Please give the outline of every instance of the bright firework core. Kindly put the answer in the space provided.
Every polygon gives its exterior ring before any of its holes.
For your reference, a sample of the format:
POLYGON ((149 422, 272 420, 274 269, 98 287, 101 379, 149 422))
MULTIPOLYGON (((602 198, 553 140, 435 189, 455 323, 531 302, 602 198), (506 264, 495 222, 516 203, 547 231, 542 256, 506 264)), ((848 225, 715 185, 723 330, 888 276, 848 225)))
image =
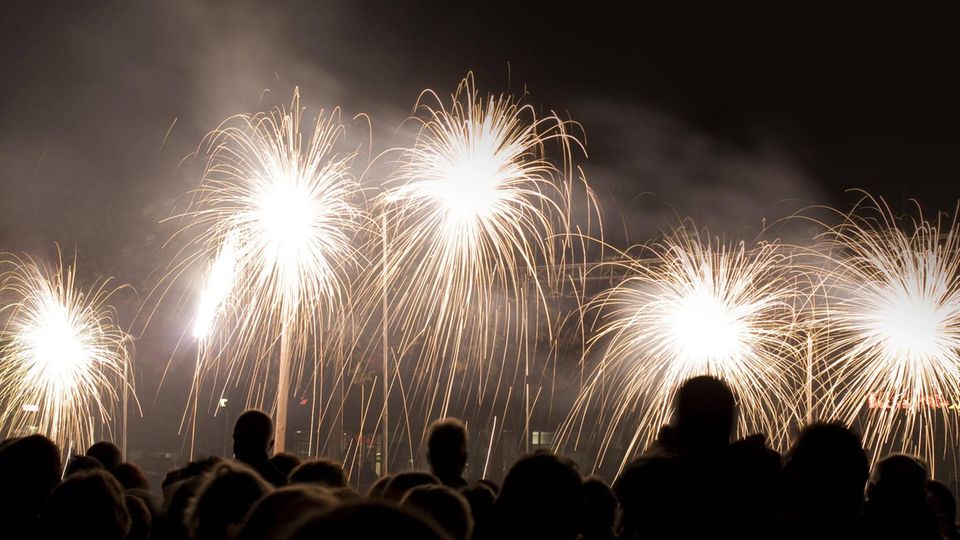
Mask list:
POLYGON ((438 185, 440 199, 447 208, 449 220, 455 224, 470 223, 477 219, 481 219, 491 212, 499 198, 496 166, 493 162, 496 156, 467 156, 455 165, 448 174, 446 180, 438 185))
MULTIPOLYGON (((22 345, 33 359, 28 370, 28 377, 46 381, 52 386, 62 390, 71 388, 76 377, 90 369, 92 359, 82 331, 76 327, 66 307, 51 298, 45 301, 42 311, 22 329, 19 335, 22 345)), ((61 396, 70 400, 69 391, 61 396)))
POLYGON ((313 194, 305 187, 284 179, 276 179, 266 184, 264 191, 258 194, 255 203, 255 218, 257 226, 261 229, 264 242, 264 253, 268 260, 272 260, 282 271, 295 277, 299 275, 298 269, 304 256, 307 256, 318 240, 315 236, 318 231, 314 226, 315 217, 315 207, 313 194))
POLYGON ((711 359, 735 359, 739 357, 744 348, 743 337, 745 330, 745 323, 738 319, 735 312, 711 291, 705 288, 699 288, 669 306, 667 316, 668 339, 679 352, 678 357, 696 364, 701 364, 711 359))
POLYGON ((949 317, 932 297, 925 295, 917 296, 900 287, 882 296, 886 301, 879 306, 876 314, 875 331, 893 358, 901 358, 916 362, 930 358, 942 356, 944 347, 949 348, 951 343, 944 343, 945 322, 949 317))

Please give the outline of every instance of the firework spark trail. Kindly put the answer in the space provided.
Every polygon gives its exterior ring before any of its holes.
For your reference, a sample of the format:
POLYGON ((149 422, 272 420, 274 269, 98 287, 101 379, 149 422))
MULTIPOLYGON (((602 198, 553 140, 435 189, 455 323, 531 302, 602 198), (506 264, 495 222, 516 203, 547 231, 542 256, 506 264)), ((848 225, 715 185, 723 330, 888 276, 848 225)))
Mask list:
POLYGON ((236 254, 234 246, 235 241, 229 236, 224 242, 209 270, 204 288, 201 293, 193 326, 193 336, 198 340, 202 341, 208 336, 215 326, 216 318, 222 311, 224 302, 228 299, 235 282, 235 264, 236 254))
POLYGON ((101 280, 89 289, 81 290, 76 283, 76 266, 63 266, 62 260, 53 268, 42 265, 32 258, 6 254, 0 265, 7 267, 0 275, 0 296, 4 303, 1 312, 7 317, 0 333, 0 412, 6 424, 6 436, 19 436, 34 426, 63 448, 71 445, 84 449, 92 443, 98 423, 108 425, 124 384, 124 372, 130 353, 125 346, 126 334, 118 327, 114 310, 107 302, 119 288, 111 288, 109 280, 101 280))
MULTIPOLYGON (((349 171, 356 152, 337 152, 344 130, 337 109, 330 115, 319 114, 312 133, 301 133, 300 93, 296 90, 289 110, 277 107, 270 112, 232 117, 206 137, 199 153, 207 159, 203 179, 184 217, 188 224, 176 234, 190 237, 192 245, 200 246, 200 252, 189 257, 189 261, 212 260, 229 256, 233 264, 223 261, 214 263, 213 271, 231 275, 210 282, 203 295, 193 329, 204 334, 208 348, 203 354, 201 370, 219 373, 222 363, 226 372, 224 385, 243 376, 250 378, 246 403, 262 407, 269 391, 264 381, 273 373, 278 377, 277 415, 282 417, 286 406, 282 395, 291 382, 298 385, 303 371, 303 359, 309 350, 322 355, 324 333, 335 321, 350 289, 352 272, 364 262, 355 245, 355 236, 366 224, 361 188, 349 171), (279 342, 279 366, 273 369, 271 359, 279 342)), ((281 430, 285 428, 283 418, 278 418, 278 449, 283 447, 281 430)))
POLYGON ((207 341, 216 325, 217 319, 229 307, 224 304, 228 299, 235 280, 235 262, 236 256, 233 237, 228 237, 221 246, 220 251, 210 266, 198 303, 192 330, 193 337, 197 340, 196 360, 189 399, 192 404, 184 413, 181 419, 180 432, 189 421, 191 428, 190 457, 192 461, 194 454, 196 429, 200 388, 202 381, 201 377, 205 356, 210 354, 207 341))
POLYGON ((827 361, 826 370, 829 403, 836 407, 834 414, 844 421, 862 425, 865 444, 877 457, 894 450, 914 452, 933 466, 937 450, 934 438, 936 424, 943 424, 946 442, 958 434, 957 418, 946 406, 960 393, 960 239, 956 215, 949 221, 926 221, 921 214, 910 221, 898 220, 883 200, 867 196, 839 225, 828 229, 822 236, 832 266, 825 285, 828 302, 818 315, 830 329, 819 344, 827 361), (881 406, 868 407, 872 398, 881 406))
POLYGON ((510 96, 480 96, 470 74, 455 91, 449 108, 432 91, 423 94, 439 105, 419 104, 421 127, 414 146, 405 151, 397 171, 377 201, 377 210, 386 216, 388 263, 375 272, 385 272, 389 279, 391 332, 400 338, 395 348, 414 357, 409 399, 422 414, 424 424, 435 417, 463 413, 472 406, 493 413, 504 393, 501 384, 513 384, 519 374, 529 373, 541 333, 553 334, 550 292, 564 283, 575 231, 573 193, 582 187, 586 206, 596 209, 592 193, 587 185, 573 179, 570 148, 580 144, 568 131, 570 124, 553 115, 539 117, 530 105, 521 105, 510 96), (547 158, 546 145, 556 145, 563 163, 559 165, 547 158))
POLYGON ((737 395, 740 410, 738 430, 741 434, 759 431, 767 433, 775 443, 781 443, 796 411, 792 404, 796 389, 796 367, 803 341, 798 332, 798 309, 807 293, 802 277, 793 271, 781 244, 761 242, 748 251, 743 242, 732 245, 700 236, 689 222, 680 227, 662 241, 642 248, 651 257, 647 262, 624 253, 626 262, 619 262, 629 274, 624 280, 593 298, 584 310, 595 315, 598 327, 589 344, 588 355, 598 351, 601 358, 584 386, 560 432, 560 441, 579 443, 583 428, 598 450, 595 466, 600 467, 623 433, 628 437, 618 470, 656 438, 659 427, 668 422, 676 390, 687 378, 707 374, 723 378, 737 395))

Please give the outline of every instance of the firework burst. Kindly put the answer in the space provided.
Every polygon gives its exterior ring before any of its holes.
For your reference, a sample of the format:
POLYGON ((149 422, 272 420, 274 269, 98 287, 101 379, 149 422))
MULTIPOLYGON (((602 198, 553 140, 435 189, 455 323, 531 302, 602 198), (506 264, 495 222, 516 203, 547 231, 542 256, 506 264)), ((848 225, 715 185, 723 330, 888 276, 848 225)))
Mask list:
MULTIPOLYGON (((454 406, 483 408, 488 413, 503 404, 518 373, 529 374, 538 336, 552 332, 549 296, 566 276, 575 230, 573 193, 582 188, 586 206, 595 208, 592 193, 585 184, 573 179, 570 147, 580 145, 567 131, 571 124, 554 115, 539 117, 534 109, 508 96, 480 96, 469 74, 456 90, 448 107, 434 94, 426 91, 418 108, 420 128, 415 144, 405 152, 396 173, 377 202, 384 219, 384 262, 385 288, 391 292, 389 326, 399 338, 395 348, 417 355, 409 400, 417 404, 425 422, 433 417, 465 413, 454 406), (556 147, 558 161, 547 158, 547 146, 556 147)), ((525 384, 522 396, 530 404, 530 387, 525 384)))
POLYGON ((123 385, 126 364, 130 358, 125 343, 126 335, 117 325, 115 312, 108 302, 117 289, 110 287, 110 280, 101 281, 88 290, 80 290, 75 281, 77 267, 60 264, 53 268, 42 265, 33 259, 7 255, 0 264, 8 268, 0 276, 0 295, 5 301, 2 311, 6 317, 0 336, 0 401, 7 428, 5 436, 16 436, 33 430, 46 435, 66 449, 69 444, 82 449, 93 442, 97 423, 108 425, 123 385))
POLYGON ((840 225, 830 228, 822 237, 829 251, 831 269, 825 284, 829 301, 820 314, 829 330, 822 339, 823 356, 828 359, 826 367, 830 403, 836 407, 835 414, 844 421, 862 425, 866 445, 877 455, 893 450, 914 452, 933 464, 936 453, 934 434, 938 423, 944 427, 947 442, 958 434, 955 412, 948 410, 960 393, 960 240, 957 221, 926 221, 922 215, 910 221, 896 219, 884 200, 867 197, 840 225))
POLYGON ((200 249, 190 260, 213 261, 193 325, 193 333, 207 345, 200 360, 202 371, 218 370, 226 363, 226 382, 246 374, 251 380, 247 398, 249 404, 262 406, 270 389, 263 382, 273 373, 277 378, 277 448, 283 449, 287 393, 302 373, 302 360, 308 350, 319 351, 323 335, 343 305, 353 272, 362 262, 353 240, 365 222, 361 188, 349 171, 356 152, 337 152, 344 130, 337 111, 319 114, 312 132, 302 133, 299 94, 296 90, 290 109, 277 108, 266 114, 234 116, 208 135, 200 149, 207 160, 204 177, 186 214, 188 225, 179 234, 187 234, 200 249), (279 347, 277 369, 272 369, 271 357, 279 347))
POLYGON ((562 429, 560 438, 579 440, 586 422, 588 438, 596 437, 598 468, 613 449, 623 450, 619 468, 654 439, 660 426, 668 422, 676 390, 685 380, 700 375, 714 375, 726 381, 739 398, 739 433, 762 431, 780 443, 796 410, 791 404, 796 391, 795 365, 800 349, 797 314, 805 293, 801 277, 791 270, 788 257, 778 243, 760 243, 749 250, 743 242, 731 245, 699 236, 690 224, 679 228, 661 242, 643 248, 645 259, 628 256, 615 264, 627 277, 592 300, 585 309, 596 314, 599 327, 591 340, 590 351, 602 355, 562 429))

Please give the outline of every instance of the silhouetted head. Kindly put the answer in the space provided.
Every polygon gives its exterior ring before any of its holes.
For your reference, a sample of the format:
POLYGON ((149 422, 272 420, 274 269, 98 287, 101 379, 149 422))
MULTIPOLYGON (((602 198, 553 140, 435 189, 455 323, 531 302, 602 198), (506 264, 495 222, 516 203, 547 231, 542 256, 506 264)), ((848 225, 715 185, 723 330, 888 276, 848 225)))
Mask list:
POLYGON ((382 498, 395 503, 399 503, 402 498, 409 490, 422 485, 440 485, 441 483, 437 477, 424 471, 404 471, 393 476, 387 483, 381 495, 382 498))
POLYGON ((450 488, 442 485, 426 485, 416 487, 408 491, 401 501, 401 506, 410 510, 428 519, 453 538, 457 540, 466 540, 470 538, 473 528, 473 521, 469 505, 464 497, 450 488))
POLYGON ((361 540, 381 540, 390 538, 428 540, 446 540, 450 538, 431 523, 396 505, 382 501, 358 501, 351 503, 346 503, 329 511, 308 518, 299 524, 288 540, 314 540, 322 538, 361 540))
POLYGON ((373 499, 382 498, 388 484, 392 480, 393 476, 391 475, 383 475, 374 482, 367 491, 367 499, 373 499))
POLYGON ((0 481, 4 487, 0 491, 0 525, 9 529, 17 527, 21 524, 29 525, 35 520, 50 492, 60 481, 61 469, 60 454, 56 445, 49 439, 41 435, 32 435, 27 437, 7 441, 0 450, 0 481))
POLYGON ((119 465, 122 461, 122 451, 114 444, 107 441, 101 441, 95 443, 87 449, 86 455, 96 459, 101 463, 106 470, 111 471, 119 465))
POLYGON ((434 474, 446 483, 460 478, 466 466, 468 457, 468 435, 466 427, 460 420, 453 418, 448 418, 434 421, 429 429, 427 459, 434 474))
POLYGON ((785 507, 788 517, 795 523, 808 524, 815 528, 819 522, 848 524, 855 520, 863 504, 864 492, 869 470, 868 460, 858 436, 841 423, 816 423, 803 429, 785 456, 782 476, 784 485, 785 507))
POLYGON ((129 494, 125 494, 124 499, 131 521, 131 529, 124 540, 149 540, 152 526, 152 515, 145 501, 134 495, 129 494))
POLYGON ((274 468, 285 476, 289 476, 292 470, 298 466, 301 462, 300 458, 291 453, 285 452, 275 453, 270 459, 270 462, 274 468))
POLYGON ((204 474, 223 460, 219 457, 215 456, 210 456, 202 459, 189 462, 185 467, 172 470, 167 472, 161 484, 161 487, 166 495, 167 488, 183 480, 204 474))
POLYGON ((880 500, 897 504, 909 502, 914 503, 926 499, 926 487, 929 475, 924 464, 915 457, 904 454, 893 454, 881 460, 874 468, 867 490, 867 497, 871 500, 880 500))
POLYGON ((317 459, 304 462, 299 465, 290 473, 289 478, 291 483, 304 483, 313 484, 330 488, 338 488, 347 486, 346 476, 342 466, 339 462, 331 459, 317 459))
POLYGON ((860 521, 864 538, 909 538, 917 540, 942 538, 943 525, 956 526, 952 523, 946 524, 941 521, 928 501, 927 483, 930 478, 925 464, 915 457, 902 454, 894 454, 883 459, 875 465, 867 491, 867 501, 860 521))
POLYGON ((52 491, 42 513, 40 521, 44 531, 43 537, 51 539, 72 538, 95 538, 99 540, 124 540, 130 530, 131 520, 124 498, 122 487, 108 472, 101 470, 81 471, 67 478, 52 491))
POLYGON ((149 483, 143 471, 138 467, 131 463, 122 463, 112 471, 113 474, 125 489, 149 489, 149 483))
POLYGON ((349 487, 336 487, 334 488, 325 488, 338 500, 342 502, 347 502, 360 500, 364 498, 355 490, 349 487))
POLYGON ((66 477, 80 472, 92 470, 105 470, 105 468, 100 461, 92 457, 83 455, 74 455, 69 461, 65 469, 64 476, 66 477))
POLYGON ((272 487, 251 468, 241 463, 233 462, 221 462, 206 474, 197 492, 196 498, 188 511, 187 521, 193 540, 229 540, 250 509, 259 498, 271 491, 272 487))
POLYGON ((473 535, 475 539, 485 539, 491 537, 494 516, 493 511, 494 503, 496 495, 490 487, 481 483, 476 483, 460 489, 460 493, 467 501, 469 505, 474 524, 474 533, 473 535))
POLYGON ((205 479, 204 475, 194 475, 169 484, 164 487, 163 525, 164 531, 163 537, 174 539, 180 539, 189 538, 190 534, 187 524, 187 516, 189 508, 205 479))
POLYGON ((235 456, 242 461, 258 460, 269 453, 273 446, 273 424, 270 416, 260 410, 250 409, 241 414, 235 423, 233 435, 233 451, 235 456))
POLYGON ((579 532, 584 502, 581 478, 573 462, 545 451, 521 456, 513 465, 504 480, 502 488, 495 504, 495 513, 500 533, 515 537, 564 539, 574 539, 579 532))
POLYGON ((495 496, 499 494, 500 490, 500 486, 494 481, 490 479, 485 478, 478 480, 478 483, 488 487, 495 496))
POLYGON ((684 450, 700 450, 717 448, 729 444, 734 425, 735 415, 735 400, 732 392, 724 382, 716 378, 708 376, 699 376, 688 380, 681 386, 676 395, 673 422, 677 443, 684 450))
POLYGON ((590 539, 613 538, 618 503, 613 491, 601 478, 591 477, 583 480, 583 491, 585 503, 585 510, 582 531, 585 538, 590 539))
POLYGON ((258 500, 247 515, 234 540, 268 540, 285 537, 299 520, 312 513, 321 512, 333 507, 339 502, 330 493, 319 487, 308 485, 297 485, 276 489, 258 500))

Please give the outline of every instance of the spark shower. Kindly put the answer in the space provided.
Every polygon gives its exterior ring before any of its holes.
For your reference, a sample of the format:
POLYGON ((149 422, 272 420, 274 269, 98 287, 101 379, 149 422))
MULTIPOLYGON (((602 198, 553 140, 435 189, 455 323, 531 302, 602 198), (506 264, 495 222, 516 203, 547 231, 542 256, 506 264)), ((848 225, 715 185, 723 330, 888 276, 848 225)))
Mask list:
MULTIPOLYGON (((170 263, 149 299, 192 306, 180 325, 196 364, 181 431, 194 430, 202 401, 242 384, 246 404, 274 411, 278 450, 287 443, 287 410, 294 391, 311 395, 309 454, 322 453, 325 417, 343 413, 345 394, 370 374, 376 380, 360 385, 361 431, 380 433, 383 471, 401 447, 416 455, 429 420, 450 414, 467 416, 495 444, 509 423, 522 432, 517 450, 529 449, 533 411, 547 408, 559 427, 555 448, 590 450, 597 466, 611 460, 619 467, 644 448, 669 418, 673 392, 684 379, 706 373, 724 377, 739 396, 741 433, 764 431, 776 445, 784 443, 789 429, 815 417, 857 423, 875 454, 904 449, 930 459, 946 450, 935 443, 935 431, 956 435, 957 418, 943 407, 870 407, 882 395, 898 403, 937 403, 960 396, 960 246, 956 217, 896 217, 883 200, 870 198, 820 228, 806 245, 786 245, 766 230, 759 239, 728 240, 697 228, 694 215, 647 244, 630 248, 604 243, 600 207, 578 162, 587 158, 577 124, 510 95, 483 94, 469 75, 447 99, 424 91, 410 122, 417 127, 409 145, 384 151, 365 164, 354 142, 338 109, 307 114, 296 90, 289 106, 229 118, 201 141, 195 157, 204 167, 169 243, 170 263), (557 363, 573 361, 583 374, 569 410, 554 410, 557 363), (173 283, 184 283, 188 298, 166 298, 173 283), (339 404, 324 389, 332 377, 340 386, 339 404), (594 277, 605 272, 611 276, 601 288, 594 277)), ((128 388, 131 350, 109 304, 110 283, 76 275, 76 266, 47 266, 31 258, 10 255, 2 279, 0 365, 2 425, 8 435, 35 430, 79 446, 92 440, 96 425, 109 424, 128 388)))

